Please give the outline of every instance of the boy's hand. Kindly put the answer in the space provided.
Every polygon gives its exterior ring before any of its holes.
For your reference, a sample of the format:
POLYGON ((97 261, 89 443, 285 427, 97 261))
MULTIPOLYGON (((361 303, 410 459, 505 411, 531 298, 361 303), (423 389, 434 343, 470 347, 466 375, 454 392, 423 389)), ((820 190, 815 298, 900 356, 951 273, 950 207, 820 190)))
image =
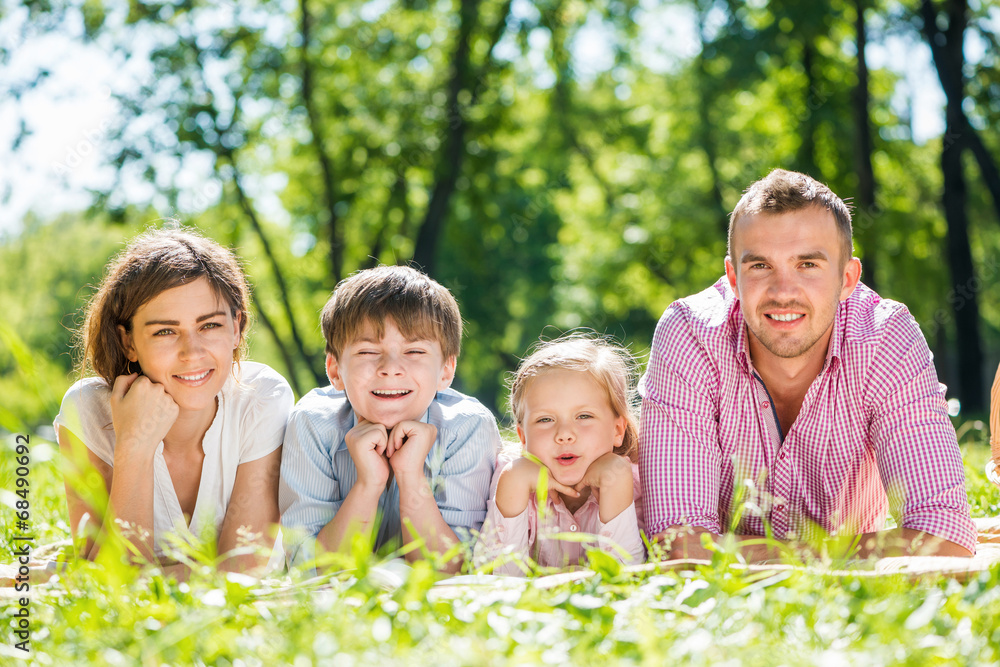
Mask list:
POLYGON ((389 440, 385 427, 381 424, 372 423, 361 418, 357 425, 350 429, 344 437, 350 454, 357 470, 357 483, 363 486, 373 488, 384 488, 388 480, 389 468, 386 451, 389 440))
POLYGON ((402 479, 412 475, 424 478, 424 464, 429 452, 437 437, 437 428, 433 425, 417 421, 407 420, 397 424, 389 434, 387 452, 389 462, 397 479, 402 479))
POLYGON ((603 523, 607 523, 617 516, 633 502, 633 478, 631 462, 625 457, 609 452, 592 462, 581 481, 576 486, 577 491, 588 487, 601 490, 599 501, 600 518, 603 523))
POLYGON ((134 373, 117 377, 112 388, 110 399, 113 426, 116 438, 115 459, 134 454, 151 456, 156 448, 173 426, 179 414, 179 407, 161 384, 152 382, 149 378, 134 373))
MULTIPOLYGON (((539 475, 543 467, 529 458, 523 457, 512 462, 509 468, 502 473, 498 483, 496 496, 494 500, 500 513, 507 518, 512 518, 520 514, 527 506, 530 494, 537 491, 539 475)), ((555 480, 550 471, 546 468, 548 475, 548 485, 549 493, 558 492, 566 496, 577 498, 580 494, 576 489, 564 485, 555 480)))

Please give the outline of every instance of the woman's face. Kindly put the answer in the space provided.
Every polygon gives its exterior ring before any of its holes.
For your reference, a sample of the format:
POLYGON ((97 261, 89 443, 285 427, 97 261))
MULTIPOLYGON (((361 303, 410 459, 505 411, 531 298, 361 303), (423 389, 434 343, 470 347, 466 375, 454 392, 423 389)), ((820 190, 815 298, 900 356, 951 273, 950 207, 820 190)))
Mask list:
POLYGON ((192 282, 163 291, 138 309, 132 319, 132 332, 119 325, 119 332, 129 360, 138 363, 144 375, 162 386, 183 411, 197 411, 215 408, 215 398, 229 377, 233 362, 233 353, 240 343, 240 317, 234 318, 228 305, 203 276, 192 282))

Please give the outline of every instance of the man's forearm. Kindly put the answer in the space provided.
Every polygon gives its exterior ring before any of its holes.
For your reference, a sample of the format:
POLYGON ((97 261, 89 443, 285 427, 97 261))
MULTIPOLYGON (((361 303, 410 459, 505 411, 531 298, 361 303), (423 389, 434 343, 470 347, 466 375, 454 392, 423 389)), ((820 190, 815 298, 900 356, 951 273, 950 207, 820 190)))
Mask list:
POLYGON ((935 556, 972 557, 974 554, 961 545, 925 532, 906 528, 896 528, 896 529, 859 535, 858 545, 855 556, 859 558, 901 556, 935 556))
POLYGON ((718 535, 698 527, 672 527, 654 537, 654 541, 663 544, 667 550, 667 559, 672 560, 690 559, 703 560, 711 560, 714 552, 702 545, 703 535, 708 534, 714 543, 730 537, 735 540, 740 553, 746 562, 759 562, 780 559, 786 552, 771 541, 762 536, 744 535, 718 535))
MULTIPOLYGON (((960 545, 924 532, 905 528, 868 533, 857 536, 842 536, 826 540, 827 552, 835 558, 859 558, 898 556, 939 556, 972 557, 972 553, 960 545)), ((785 549, 781 545, 785 542, 752 535, 716 535, 702 528, 677 526, 658 534, 653 540, 667 546, 667 558, 671 560, 684 559, 711 560, 713 551, 704 547, 702 535, 709 534, 713 542, 717 543, 728 538, 735 540, 738 549, 744 560, 750 564, 776 560, 788 555, 788 548, 805 553, 817 553, 817 548, 803 543, 789 544, 785 549)))

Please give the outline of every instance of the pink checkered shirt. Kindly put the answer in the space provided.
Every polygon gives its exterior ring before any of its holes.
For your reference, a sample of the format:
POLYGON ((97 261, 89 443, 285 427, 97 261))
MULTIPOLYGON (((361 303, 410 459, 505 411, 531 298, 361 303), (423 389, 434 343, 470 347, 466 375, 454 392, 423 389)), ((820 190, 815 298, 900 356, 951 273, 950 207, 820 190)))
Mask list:
POLYGON ((674 525, 699 526, 711 532, 764 535, 767 523, 778 539, 815 536, 819 528, 831 534, 857 534, 885 529, 888 511, 900 526, 930 533, 975 551, 977 535, 969 514, 962 461, 930 352, 917 324, 903 304, 883 299, 862 284, 839 306, 824 367, 808 390, 798 416, 783 439, 767 390, 752 367, 740 305, 724 276, 712 288, 669 305, 657 326, 646 373, 638 386, 642 397, 640 469, 648 534, 655 535, 674 525))

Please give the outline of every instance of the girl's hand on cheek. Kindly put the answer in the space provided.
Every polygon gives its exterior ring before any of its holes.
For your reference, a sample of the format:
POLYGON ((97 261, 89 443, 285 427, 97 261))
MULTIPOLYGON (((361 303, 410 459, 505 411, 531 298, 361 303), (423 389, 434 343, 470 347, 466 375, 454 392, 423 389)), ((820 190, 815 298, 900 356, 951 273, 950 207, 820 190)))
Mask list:
POLYGON ((576 485, 576 489, 582 489, 587 486, 600 490, 599 506, 600 510, 600 519, 603 523, 607 523, 617 516, 633 502, 634 484, 631 461, 625 457, 610 452, 603 455, 591 463, 583 479, 576 485))
POLYGON ((556 480, 551 471, 546 467, 527 457, 523 457, 514 461, 512 470, 522 477, 524 483, 530 492, 537 492, 537 489, 541 470, 544 469, 547 476, 547 486, 550 494, 553 492, 557 492, 577 498, 580 494, 578 490, 572 487, 562 484, 556 480))
POLYGON ((151 454, 171 429, 179 414, 179 409, 177 405, 161 384, 154 383, 148 377, 132 374, 118 377, 113 385, 110 400, 113 426, 116 437, 115 459, 134 452, 151 454))
POLYGON ((633 481, 631 462, 626 458, 610 452, 594 460, 589 467, 584 477, 575 487, 579 490, 588 487, 605 490, 616 487, 626 485, 631 489, 633 481))

